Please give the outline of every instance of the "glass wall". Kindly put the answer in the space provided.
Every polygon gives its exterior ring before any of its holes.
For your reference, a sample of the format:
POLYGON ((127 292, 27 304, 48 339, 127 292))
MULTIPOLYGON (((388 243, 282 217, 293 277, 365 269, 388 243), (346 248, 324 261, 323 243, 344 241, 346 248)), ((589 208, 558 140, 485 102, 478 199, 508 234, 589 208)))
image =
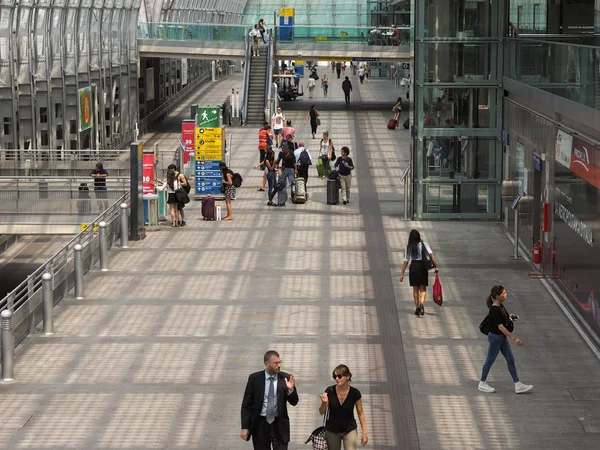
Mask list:
POLYGON ((300 25, 351 26, 370 26, 368 6, 371 2, 367 0, 337 0, 333 2, 323 2, 311 0, 248 0, 244 12, 242 21, 246 24, 256 24, 261 17, 267 21, 267 25, 271 25, 274 19, 274 15, 279 13, 280 8, 295 8, 294 24, 300 25))
MULTIPOLYGON (((533 242, 542 241, 542 263, 539 268, 543 274, 554 279, 591 327, 600 335, 600 281, 597 275, 600 258, 600 249, 596 240, 600 234, 600 144, 594 143, 559 128, 557 124, 533 113, 505 99, 504 121, 509 143, 506 147, 505 180, 519 180, 519 191, 527 193, 531 207, 519 212, 519 234, 521 243, 530 254, 533 242), (535 154, 546 157, 541 167, 534 167, 535 154), (548 210, 549 227, 544 229, 544 204, 548 210)), ((514 230, 514 212, 508 207, 508 198, 504 204, 510 230, 514 230)))
POLYGON ((502 150, 500 143, 502 94, 500 83, 502 62, 499 57, 499 48, 502 38, 503 2, 480 2, 464 0, 431 0, 427 2, 415 2, 415 102, 413 144, 414 216, 419 219, 452 218, 480 218, 497 219, 501 218, 500 193, 502 150))

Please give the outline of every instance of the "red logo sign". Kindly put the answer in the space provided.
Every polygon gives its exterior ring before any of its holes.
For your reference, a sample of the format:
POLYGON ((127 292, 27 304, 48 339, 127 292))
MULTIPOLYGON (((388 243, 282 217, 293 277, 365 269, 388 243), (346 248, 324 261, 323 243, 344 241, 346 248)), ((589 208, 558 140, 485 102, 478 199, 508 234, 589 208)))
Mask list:
POLYGON ((574 137, 572 144, 572 154, 569 168, 580 177, 600 189, 600 169, 596 167, 595 163, 600 165, 600 149, 599 149, 588 143, 574 137))
POLYGON ((154 173, 155 175, 154 164, 154 154, 149 154, 145 153, 143 156, 143 169, 142 173, 143 179, 143 194, 154 194, 154 190, 155 188, 154 184, 155 180, 154 173))

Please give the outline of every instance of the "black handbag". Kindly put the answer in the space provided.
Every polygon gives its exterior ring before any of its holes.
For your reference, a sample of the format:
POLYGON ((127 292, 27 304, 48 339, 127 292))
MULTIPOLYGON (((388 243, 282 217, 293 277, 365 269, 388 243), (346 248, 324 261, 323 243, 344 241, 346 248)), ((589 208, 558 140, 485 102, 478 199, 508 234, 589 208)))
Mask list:
POLYGON ((435 266, 431 257, 431 256, 426 249, 425 245, 421 241, 422 249, 422 260, 426 270, 429 271, 435 268, 435 266))
POLYGON ((175 195, 177 199, 178 203, 185 204, 189 203, 190 199, 188 195, 183 188, 180 188, 175 191, 175 195))
POLYGON ((305 442, 305 445, 312 441, 312 446, 313 450, 328 450, 328 446, 326 438, 326 430, 325 426, 329 413, 329 407, 324 416, 323 421, 323 425, 313 430, 311 434, 305 442))
POLYGON ((480 332, 484 334, 484 335, 488 335, 490 330, 491 322, 489 316, 490 315, 487 315, 480 324, 479 327, 480 332))

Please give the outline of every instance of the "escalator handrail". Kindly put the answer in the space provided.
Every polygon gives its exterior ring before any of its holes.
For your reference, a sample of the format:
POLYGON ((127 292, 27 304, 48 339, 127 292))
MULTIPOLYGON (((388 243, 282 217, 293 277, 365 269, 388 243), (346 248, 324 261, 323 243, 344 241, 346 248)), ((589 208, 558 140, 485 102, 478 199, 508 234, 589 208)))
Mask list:
POLYGON ((242 105, 242 115, 241 119, 242 125, 247 123, 247 111, 249 92, 250 69, 251 61, 251 53, 250 55, 251 48, 250 35, 246 39, 245 65, 244 70, 243 94, 242 105))
POLYGON ((272 61, 274 49, 274 32, 269 41, 267 52, 267 64, 265 88, 265 121, 270 123, 271 111, 271 104, 273 93, 272 84, 273 74, 273 65, 272 61))

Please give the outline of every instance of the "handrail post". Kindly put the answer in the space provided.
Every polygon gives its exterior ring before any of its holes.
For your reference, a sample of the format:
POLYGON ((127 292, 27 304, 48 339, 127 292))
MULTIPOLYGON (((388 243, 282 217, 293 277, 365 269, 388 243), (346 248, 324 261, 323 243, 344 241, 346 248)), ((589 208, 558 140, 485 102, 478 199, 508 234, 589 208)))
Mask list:
POLYGON ((128 215, 128 206, 125 202, 120 205, 121 211, 120 209, 121 241, 121 248, 128 248, 128 236, 129 232, 128 215))
POLYGON ((99 243, 100 263, 100 267, 101 271, 108 271, 108 246, 106 230, 107 225, 105 221, 101 221, 99 224, 99 243))
POLYGON ((2 375, 1 382, 8 383, 14 382, 14 336, 12 324, 12 312, 9 310, 5 310, 0 314, 1 318, 1 335, 2 375))
POLYGON ((74 247, 74 261, 75 283, 75 298, 79 300, 84 299, 83 262, 83 254, 82 256, 83 246, 80 244, 76 244, 74 247))
POLYGON ((43 313, 43 335, 54 335, 53 326, 53 309, 54 305, 53 300, 53 276, 49 273, 44 273, 42 276, 42 291, 43 313))

